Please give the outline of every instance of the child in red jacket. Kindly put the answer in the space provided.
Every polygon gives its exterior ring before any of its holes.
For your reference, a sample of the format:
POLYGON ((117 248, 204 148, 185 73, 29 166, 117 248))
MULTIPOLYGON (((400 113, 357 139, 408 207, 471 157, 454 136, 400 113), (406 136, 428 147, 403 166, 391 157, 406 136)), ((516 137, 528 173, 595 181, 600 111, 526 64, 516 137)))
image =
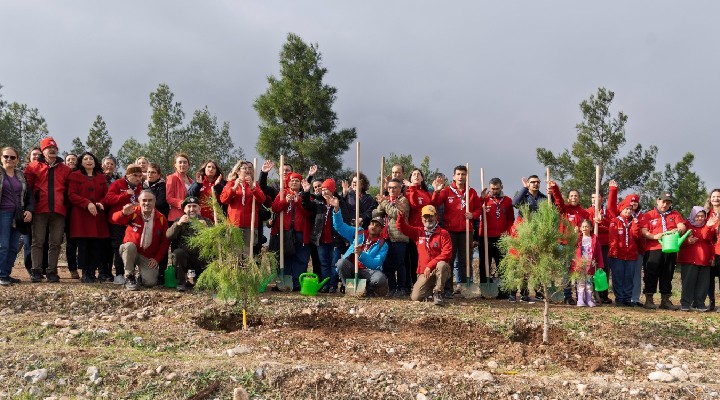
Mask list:
POLYGON ((681 311, 688 311, 692 309, 698 311, 707 311, 704 305, 708 290, 711 266, 714 258, 713 242, 716 236, 715 226, 719 217, 714 216, 706 222, 707 214, 703 206, 694 206, 691 211, 688 221, 692 232, 683 243, 677 258, 677 264, 681 266, 681 279, 682 283, 681 300, 681 311))
POLYGON ((571 267, 571 272, 578 273, 577 284, 577 295, 578 299, 577 304, 578 307, 596 307, 593 298, 593 278, 596 268, 603 269, 604 267, 602 253, 599 241, 597 236, 593 234, 593 227, 590 220, 584 219, 580 226, 581 235, 578 240, 576 253, 576 257, 571 267))
POLYGON ((635 271, 638 255, 637 241, 641 237, 637 219, 633 218, 633 205, 630 200, 625 199, 617 208, 619 214, 611 219, 609 226, 608 233, 610 245, 608 258, 612 274, 612 278, 613 290, 617 306, 633 306, 631 299, 633 290, 635 271))

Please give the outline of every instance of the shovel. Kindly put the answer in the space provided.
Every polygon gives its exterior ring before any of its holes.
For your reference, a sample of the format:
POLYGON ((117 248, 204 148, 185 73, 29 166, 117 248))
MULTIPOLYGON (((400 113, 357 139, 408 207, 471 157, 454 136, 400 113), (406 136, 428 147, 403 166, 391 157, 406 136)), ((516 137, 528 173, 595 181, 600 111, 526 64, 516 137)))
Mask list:
MULTIPOLYGON (((358 275, 359 269, 359 256, 354 256, 354 278, 347 278, 345 281, 345 293, 348 295, 360 296, 365 294, 366 288, 366 279, 360 279, 358 275)), ((360 151, 360 144, 358 140, 356 144, 356 180, 357 184, 355 192, 356 199, 355 200, 355 226, 356 230, 353 249, 357 248, 358 244, 358 239, 360 227, 360 213, 359 209, 360 199, 360 173, 359 169, 360 151)))
MULTIPOLYGON (((292 275, 284 275, 284 267, 285 263, 284 256, 284 210, 279 215, 279 270, 275 282, 277 288, 281 291, 292 291, 293 287, 292 275)), ((281 171, 279 186, 279 192, 281 196, 284 189, 284 178, 282 174, 284 163, 284 156, 280 155, 280 162, 279 171, 281 171)))
MULTIPOLYGON (((483 240, 484 244, 484 266, 486 274, 486 283, 480 283, 480 289, 481 295, 485 298, 496 298, 499 293, 499 283, 497 279, 490 276, 490 268, 488 244, 487 221, 487 214, 485 204, 483 204, 482 207, 483 240)), ((483 193, 485 189, 484 184, 484 171, 482 167, 480 170, 481 182, 481 190, 483 193)))
MULTIPOLYGON (((466 244, 465 242, 466 250, 466 286, 462 292, 463 297, 468 298, 475 298, 481 296, 481 291, 479 285, 472 282, 471 250, 471 237, 470 220, 466 218, 465 220, 466 228, 466 244)), ((470 202, 469 163, 466 163, 466 168, 467 172, 465 188, 465 212, 471 212, 470 202)))

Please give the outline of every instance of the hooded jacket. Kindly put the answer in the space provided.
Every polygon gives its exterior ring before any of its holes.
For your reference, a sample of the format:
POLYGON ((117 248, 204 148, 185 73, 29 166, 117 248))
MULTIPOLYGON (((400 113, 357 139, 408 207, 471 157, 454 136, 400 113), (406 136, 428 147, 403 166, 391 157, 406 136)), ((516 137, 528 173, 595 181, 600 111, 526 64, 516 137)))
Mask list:
POLYGON ((58 157, 53 165, 49 165, 43 154, 39 159, 30 163, 24 170, 28 186, 33 196, 35 205, 35 213, 47 213, 54 212, 66 216, 66 201, 67 179, 71 172, 70 168, 66 165, 62 159, 58 157))

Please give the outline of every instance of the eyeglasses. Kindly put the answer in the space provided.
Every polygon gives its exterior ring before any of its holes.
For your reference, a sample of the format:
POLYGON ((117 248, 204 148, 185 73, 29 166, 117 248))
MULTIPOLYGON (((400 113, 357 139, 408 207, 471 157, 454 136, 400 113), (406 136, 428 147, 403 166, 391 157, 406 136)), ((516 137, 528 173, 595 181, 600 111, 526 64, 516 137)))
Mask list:
POLYGON ((13 161, 17 159, 17 156, 9 155, 3 155, 2 157, 7 160, 9 160, 13 161))

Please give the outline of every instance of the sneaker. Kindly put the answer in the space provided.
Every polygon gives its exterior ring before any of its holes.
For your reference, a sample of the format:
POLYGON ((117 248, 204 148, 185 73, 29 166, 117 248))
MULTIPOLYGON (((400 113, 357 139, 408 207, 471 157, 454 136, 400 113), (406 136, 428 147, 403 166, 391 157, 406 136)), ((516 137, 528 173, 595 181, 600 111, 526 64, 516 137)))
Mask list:
POLYGON ((82 283, 87 283, 92 284, 97 282, 97 280, 94 276, 86 275, 87 276, 83 276, 81 280, 82 283))
POLYGON ((536 293, 536 294, 534 298, 535 301, 542 302, 544 300, 544 296, 540 293, 536 293))
POLYGON ((326 286, 322 287, 319 291, 319 293, 327 293, 329 292, 329 288, 326 286))
POLYGON ((453 291, 447 290, 445 290, 442 294, 443 298, 449 299, 453 299, 454 298, 454 294, 453 291))
POLYGON ((393 295, 395 297, 399 298, 406 297, 407 295, 406 291, 403 289, 397 289, 393 295))
POLYGON ((523 302, 529 302, 527 303, 531 302, 531 298, 528 296, 521 296, 520 300, 523 302))
POLYGON ((5 277, 1 278, 0 279, 0 285, 3 286, 7 286, 11 285, 11 282, 9 278, 5 277))
POLYGON ((126 280, 124 276, 122 275, 119 275, 115 276, 112 282, 115 284, 120 285, 124 285, 126 282, 126 280))
POLYGON ((47 282, 51 283, 55 283, 60 281, 60 280, 59 276, 55 273, 54 274, 48 273, 47 278, 47 282))
POLYGON ((180 292, 183 292, 187 291, 188 288, 187 287, 185 284, 178 284, 176 290, 180 292))
POLYGON ((517 299, 516 295, 509 295, 508 298, 509 301, 512 302, 516 302, 517 300, 517 299))
POLYGON ((9 277, 10 282, 13 283, 21 283, 22 281, 20 279, 12 277, 9 277))
POLYGON ((74 271, 70 271, 70 278, 73 279, 80 279, 80 277, 77 271, 76 270, 74 271))
POLYGON ((135 277, 129 277, 125 279, 124 278, 125 282, 124 285, 126 289, 130 291, 134 291, 138 290, 138 287, 136 283, 135 277))
POLYGON ((613 304, 613 301, 610 299, 606 297, 606 298, 601 299, 601 304, 613 304))
POLYGON ((444 304, 443 299, 442 293, 438 292, 437 293, 433 293, 433 304, 437 306, 441 306, 444 304))
POLYGON ((689 312, 692 310, 689 307, 683 306, 680 309, 680 311, 685 312, 689 312))
POLYGON ((567 297, 563 299, 563 304, 570 305, 576 305, 576 301, 571 297, 567 297))
POLYGON ((700 312, 707 312, 707 308, 705 307, 690 307, 691 311, 700 312))
POLYGON ((333 286, 328 289, 328 293, 332 294, 337 293, 337 288, 333 286))
POLYGON ((38 283, 42 281, 42 274, 41 276, 40 272, 33 271, 31 274, 31 282, 34 283, 38 283))

